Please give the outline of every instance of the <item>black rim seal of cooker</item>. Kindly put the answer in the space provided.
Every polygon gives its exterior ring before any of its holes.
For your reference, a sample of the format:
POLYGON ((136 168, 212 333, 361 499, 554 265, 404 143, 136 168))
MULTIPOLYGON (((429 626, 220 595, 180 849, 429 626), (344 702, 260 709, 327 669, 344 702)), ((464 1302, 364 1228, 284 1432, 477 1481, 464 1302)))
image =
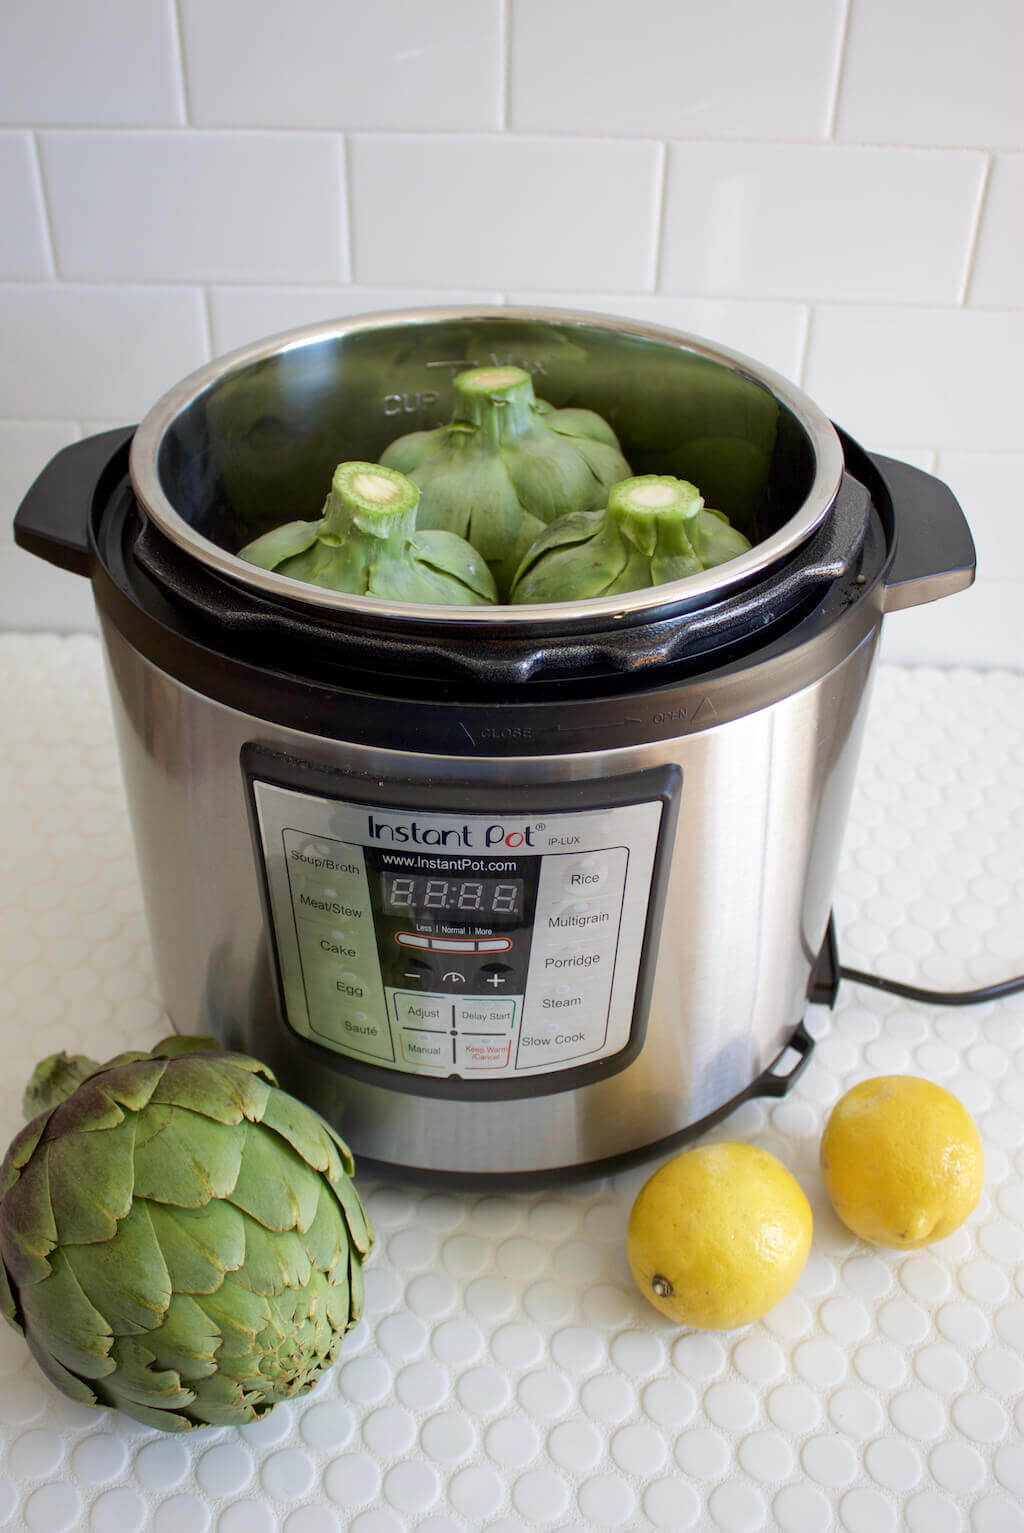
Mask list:
POLYGON ((556 639, 475 632, 452 639, 442 625, 410 634, 375 628, 366 614, 327 613, 319 618, 310 607, 293 607, 272 600, 259 591, 240 588, 184 555, 149 522, 144 520, 132 550, 133 561, 167 596, 219 632, 279 655, 292 652, 312 655, 342 634, 347 664, 379 674, 385 650, 389 669, 428 680, 466 679, 491 687, 516 686, 537 679, 625 675, 696 658, 721 647, 763 638, 810 604, 824 589, 847 574, 862 552, 870 500, 865 487, 846 474, 831 512, 812 539, 782 566, 740 593, 668 618, 556 639))

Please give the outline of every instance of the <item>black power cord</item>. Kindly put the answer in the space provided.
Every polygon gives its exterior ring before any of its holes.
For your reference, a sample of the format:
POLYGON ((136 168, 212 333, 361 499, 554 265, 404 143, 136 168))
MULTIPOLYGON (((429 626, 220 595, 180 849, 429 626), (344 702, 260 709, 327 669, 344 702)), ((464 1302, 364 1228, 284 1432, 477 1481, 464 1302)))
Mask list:
POLYGON ((927 989, 884 978, 853 968, 839 965, 839 977, 914 1001, 954 1006, 969 1006, 1001 998, 1024 991, 1024 975, 989 986, 967 991, 947 992, 927 989))

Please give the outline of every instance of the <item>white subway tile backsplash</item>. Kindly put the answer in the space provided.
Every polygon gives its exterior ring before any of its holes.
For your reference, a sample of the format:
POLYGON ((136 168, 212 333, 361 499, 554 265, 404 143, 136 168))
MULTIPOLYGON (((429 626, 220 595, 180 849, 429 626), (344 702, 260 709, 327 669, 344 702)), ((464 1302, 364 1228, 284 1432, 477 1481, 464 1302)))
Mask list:
POLYGON ((334 281, 346 278, 342 169, 339 139, 326 134, 210 133, 185 132, 58 132, 41 134, 42 161, 60 276, 73 279, 107 281, 334 281))
POLYGON ((493 306, 501 303, 500 293, 430 290, 376 289, 349 287, 213 287, 209 296, 214 351, 217 355, 284 330, 346 316, 404 309, 452 305, 493 306))
POLYGON ((976 0, 968 7, 954 0, 852 0, 839 98, 837 133, 840 138, 862 142, 934 145, 1024 147, 1024 91, 1020 88, 1024 48, 1024 9, 1018 0, 976 0))
POLYGON ((968 590, 939 601, 890 614, 884 621, 880 657, 888 663, 989 668, 1024 668, 1024 580, 993 581, 981 578, 968 590))
POLYGON ((512 127, 530 131, 696 138, 821 139, 826 136, 842 9, 839 0, 789 0, 784 6, 753 6, 746 0, 720 0, 712 7, 700 0, 600 0, 552 5, 549 0, 513 0, 511 8, 510 98, 512 127))
POLYGON ((931 442, 949 449, 997 450, 1020 445, 1021 378, 1024 373, 1024 314, 999 311, 825 306, 818 307, 812 315, 805 380, 806 390, 843 426, 868 447, 903 441, 931 442))
POLYGON ((936 472, 951 488, 963 507, 975 538, 980 576, 987 579, 1015 579, 1024 582, 1024 452, 991 453, 943 451, 938 454, 936 472))
POLYGON ((0 545, 0 630, 29 632, 34 631, 74 632, 96 630, 97 623, 91 582, 80 576, 55 567, 13 545, 0 545))
POLYGON ((184 109, 176 45, 173 0, 133 0, 115 5, 108 0, 3 0, 3 45, 0 49, 0 121, 41 125, 157 125, 183 122, 184 109))
POLYGON ((0 132, 0 208, 4 209, 0 223, 0 278, 42 278, 53 275, 38 176, 33 153, 31 135, 27 133, 0 132))
POLYGON ((898 300, 913 303, 956 301, 964 278, 972 227, 984 170, 984 157, 978 153, 745 144, 674 144, 670 148, 660 283, 664 291, 802 299, 898 300))
POLYGON ((570 308, 625 317, 684 331, 717 345, 736 350, 796 381, 800 372, 806 316, 806 307, 793 303, 671 298, 660 296, 600 295, 588 292, 566 293, 508 292, 506 296, 508 303, 532 306, 570 308))
POLYGON ((56 420, 89 418, 138 419, 168 388, 208 359, 202 293, 186 288, 112 287, 0 283, 0 332, 4 337, 4 365, 0 370, 0 418, 56 420))
POLYGON ((501 11, 499 0, 433 0, 429 6, 410 5, 407 0, 294 0, 283 6, 279 0, 180 0, 191 118, 195 125, 406 130, 491 129, 500 127, 501 11))
POLYGON ((973 304, 1007 307, 1024 307, 1024 155, 1000 155, 995 158, 986 195, 968 299, 973 304))
POLYGON ((350 148, 356 280, 367 285, 505 286, 640 291, 652 286, 661 147, 651 143, 482 136, 354 136, 350 148))
POLYGON ((32 422, 0 420, 0 545, 11 541, 13 518, 26 491, 53 455, 79 437, 78 429, 73 421, 32 422))

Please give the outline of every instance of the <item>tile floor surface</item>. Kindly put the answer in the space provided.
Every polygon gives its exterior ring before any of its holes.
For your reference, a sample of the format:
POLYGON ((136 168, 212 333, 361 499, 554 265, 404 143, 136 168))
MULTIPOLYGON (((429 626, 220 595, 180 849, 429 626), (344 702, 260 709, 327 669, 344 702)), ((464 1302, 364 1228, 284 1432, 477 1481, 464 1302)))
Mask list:
MULTIPOLYGON (((625 1529, 880 1533, 1021 1533, 1024 1466, 1024 996, 961 1011, 914 1005, 845 984, 835 1014, 813 1007, 808 1024, 819 1041, 811 1065, 787 1100, 745 1106, 714 1133, 759 1143, 785 1160, 806 1188, 816 1214, 813 1253, 796 1290, 762 1322, 731 1334, 687 1333, 665 1323, 633 1289, 622 1249, 627 1209, 650 1168, 576 1187, 508 1196, 427 1192, 395 1182, 362 1182, 379 1234, 367 1279, 367 1313, 321 1387, 253 1427, 172 1438, 65 1401, 38 1373, 19 1336, 0 1329, 0 1527, 42 1533, 274 1533, 516 1533, 529 1529, 625 1529), (940 1245, 904 1256, 858 1243, 831 1215, 815 1170, 823 1115, 844 1089, 866 1075, 907 1071, 949 1084, 976 1116, 987 1148, 986 1192, 968 1224, 940 1245)), ((0 961, 5 1068, 0 1079, 0 1128, 5 1144, 18 1125, 22 1083, 39 1054, 64 1047, 102 1056, 155 1040, 167 1030, 154 984, 96 638, 2 637, 0 652, 0 961)), ((989 983, 1024 969, 1024 675, 884 667, 880 670, 835 900, 845 962, 951 989, 989 983)))

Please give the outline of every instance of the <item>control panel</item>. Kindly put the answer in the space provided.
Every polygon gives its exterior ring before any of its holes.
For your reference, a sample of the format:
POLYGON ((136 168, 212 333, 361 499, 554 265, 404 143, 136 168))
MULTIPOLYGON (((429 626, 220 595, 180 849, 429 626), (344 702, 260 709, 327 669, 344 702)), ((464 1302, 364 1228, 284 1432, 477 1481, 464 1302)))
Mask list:
POLYGON ((604 1061, 624 1050, 631 1036, 652 905, 652 886, 666 806, 665 795, 580 809, 532 809, 489 808, 457 810, 429 802, 420 808, 353 797, 311 792, 251 772, 252 802, 285 1014, 295 1032, 355 1061, 420 1078, 502 1081, 522 1080, 604 1061))

